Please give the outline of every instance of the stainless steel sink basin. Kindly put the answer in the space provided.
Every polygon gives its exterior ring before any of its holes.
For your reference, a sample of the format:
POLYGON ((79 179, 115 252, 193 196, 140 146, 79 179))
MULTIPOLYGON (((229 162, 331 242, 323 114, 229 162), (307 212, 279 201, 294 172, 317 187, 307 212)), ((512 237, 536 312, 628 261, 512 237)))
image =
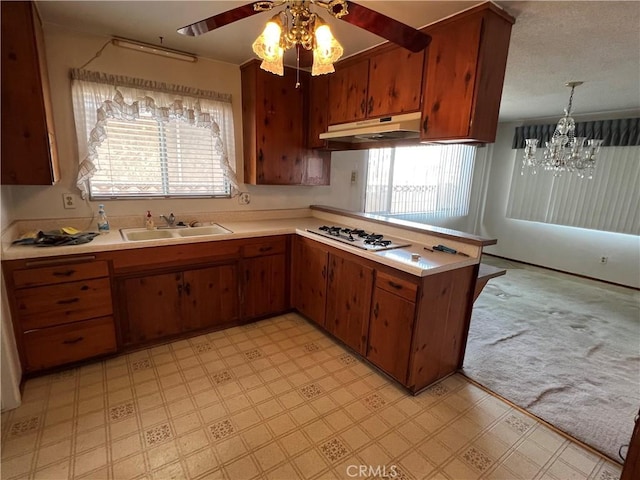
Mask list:
POLYGON ((213 224, 208 226, 192 227, 184 229, 181 229, 177 231, 178 236, 185 237, 197 236, 204 235, 211 235, 228 234, 233 232, 217 224, 213 224))
POLYGON ((207 226, 164 229, 149 230, 142 228, 136 228, 120 229, 122 237, 126 241, 130 241, 134 242, 139 241, 155 240, 173 238, 179 238, 225 234, 234 233, 218 224, 205 225, 207 226))

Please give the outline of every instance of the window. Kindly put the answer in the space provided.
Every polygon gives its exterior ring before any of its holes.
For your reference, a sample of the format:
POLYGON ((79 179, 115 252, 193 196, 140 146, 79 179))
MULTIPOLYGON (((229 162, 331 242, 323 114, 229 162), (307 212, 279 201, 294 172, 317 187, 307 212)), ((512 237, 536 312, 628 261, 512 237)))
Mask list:
POLYGON ((74 77, 73 89, 74 109, 81 159, 78 187, 95 199, 170 197, 207 197, 230 196, 232 187, 236 187, 235 174, 229 163, 229 157, 233 158, 233 127, 231 102, 209 97, 219 95, 212 92, 194 91, 198 96, 185 95, 189 88, 158 85, 156 90, 145 80, 116 78, 118 87, 113 86, 113 77, 109 76, 111 83, 100 82, 106 75, 73 70, 79 77, 74 77))
POLYGON ((419 213, 434 217, 443 217, 464 216, 468 214, 472 176, 476 147, 464 145, 426 145, 420 146, 374 149, 369 151, 365 200, 365 212, 391 215, 396 214, 419 213))
POLYGON ((636 235, 640 234, 640 192, 637 187, 640 182, 640 147, 634 146, 603 147, 592 180, 578 178, 575 174, 565 173, 560 176, 554 176, 553 172, 541 170, 536 174, 521 170, 522 149, 514 150, 516 158, 507 207, 507 217, 517 219, 553 224, 636 235))

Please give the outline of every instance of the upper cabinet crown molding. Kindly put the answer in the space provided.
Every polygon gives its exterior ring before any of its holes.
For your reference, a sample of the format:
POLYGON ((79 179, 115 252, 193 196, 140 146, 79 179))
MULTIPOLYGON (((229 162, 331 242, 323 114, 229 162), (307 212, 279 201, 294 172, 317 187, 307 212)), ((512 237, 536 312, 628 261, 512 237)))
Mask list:
POLYGON ((1 183, 8 185, 53 185, 59 178, 59 172, 46 61, 41 23, 34 2, 4 1, 1 5, 1 101, 2 105, 1 122, 1 157, 1 183))

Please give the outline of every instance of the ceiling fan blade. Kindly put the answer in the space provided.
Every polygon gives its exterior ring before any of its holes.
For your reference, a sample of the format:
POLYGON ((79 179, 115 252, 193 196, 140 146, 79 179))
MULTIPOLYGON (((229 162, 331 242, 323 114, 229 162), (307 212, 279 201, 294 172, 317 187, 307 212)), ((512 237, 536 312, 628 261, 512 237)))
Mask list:
POLYGON ((193 36, 197 36, 208 32, 234 22, 248 17, 260 12, 254 9, 253 3, 250 3, 213 16, 190 25, 178 29, 177 32, 184 35, 193 36))
POLYGON ((348 14, 340 18, 341 20, 369 31, 409 50, 414 52, 418 52, 424 49, 432 41, 430 36, 416 29, 385 15, 353 2, 348 1, 348 14))

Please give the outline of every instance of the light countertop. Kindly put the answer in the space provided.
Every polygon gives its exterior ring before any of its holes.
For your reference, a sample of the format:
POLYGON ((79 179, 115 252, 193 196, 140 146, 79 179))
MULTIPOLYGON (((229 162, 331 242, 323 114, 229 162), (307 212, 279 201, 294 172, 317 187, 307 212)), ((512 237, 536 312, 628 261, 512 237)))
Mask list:
POLYGON ((262 220, 255 219, 227 220, 217 222, 233 233, 179 238, 157 239, 141 241, 125 241, 118 229, 112 229, 109 233, 97 236, 94 240, 86 244, 70 246, 50 247, 21 246, 11 245, 11 239, 3 238, 2 261, 12 260, 95 253, 99 252, 207 242, 287 234, 297 234, 333 247, 418 276, 424 276, 477 264, 481 254, 481 247, 457 242, 451 238, 444 239, 396 227, 385 229, 379 224, 371 224, 365 220, 354 222, 353 218, 341 217, 329 213, 312 211, 305 217, 295 216, 288 218, 270 218, 268 213, 261 214, 262 220), (308 232, 307 229, 313 229, 325 224, 339 223, 346 226, 366 228, 399 238, 406 239, 410 246, 396 249, 373 252, 367 251, 308 232), (431 252, 423 249, 431 245, 443 243, 467 254, 468 257, 440 252, 431 252), (412 254, 420 255, 417 260, 412 260, 412 254))

